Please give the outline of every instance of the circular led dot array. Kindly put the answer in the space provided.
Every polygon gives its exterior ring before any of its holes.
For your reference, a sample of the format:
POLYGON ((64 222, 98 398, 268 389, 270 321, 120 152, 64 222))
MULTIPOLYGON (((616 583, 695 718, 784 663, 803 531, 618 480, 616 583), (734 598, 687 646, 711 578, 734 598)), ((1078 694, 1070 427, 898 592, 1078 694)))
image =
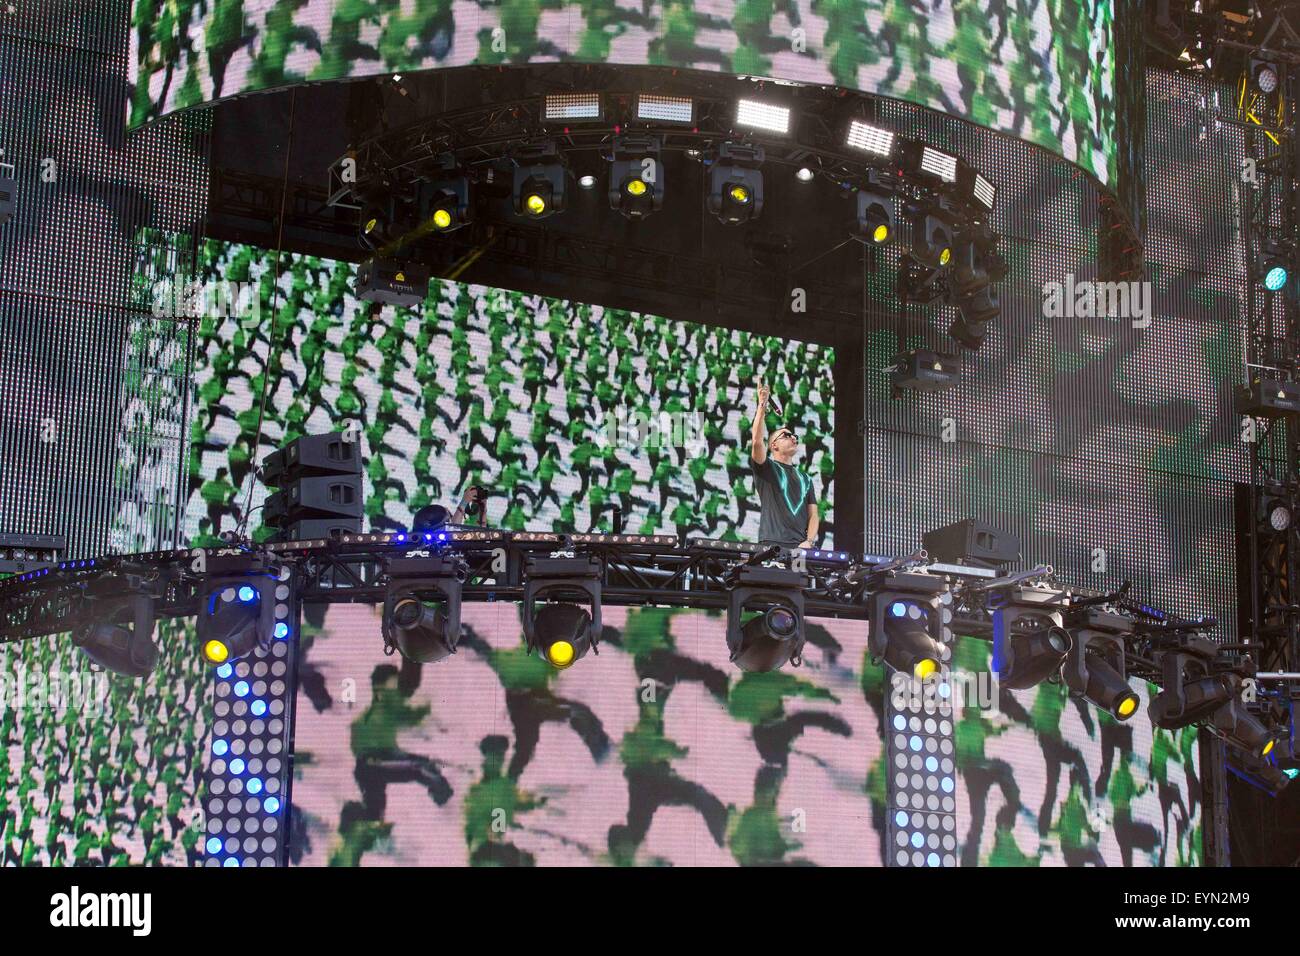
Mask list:
POLYGON ((290 643, 278 639, 265 649, 258 647, 246 658, 217 669, 209 750, 211 757, 207 774, 205 858, 204 866, 275 866, 280 853, 283 818, 283 791, 287 784, 287 729, 288 680, 290 643))

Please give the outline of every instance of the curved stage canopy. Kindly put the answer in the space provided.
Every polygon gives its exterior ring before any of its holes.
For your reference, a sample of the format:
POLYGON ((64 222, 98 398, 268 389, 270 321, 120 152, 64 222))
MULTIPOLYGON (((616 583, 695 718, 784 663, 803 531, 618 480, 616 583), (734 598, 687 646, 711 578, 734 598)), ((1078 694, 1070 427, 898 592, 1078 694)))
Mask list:
POLYGON ((1044 146, 1113 186, 1117 166, 1112 3, 1107 0, 936 0, 926 12, 896 0, 732 0, 618 2, 614 0, 508 0, 490 5, 459 0, 172 0, 134 0, 131 126, 174 111, 231 96, 295 84, 444 67, 559 62, 653 65, 727 72, 812 84, 831 84, 917 103, 1044 146))

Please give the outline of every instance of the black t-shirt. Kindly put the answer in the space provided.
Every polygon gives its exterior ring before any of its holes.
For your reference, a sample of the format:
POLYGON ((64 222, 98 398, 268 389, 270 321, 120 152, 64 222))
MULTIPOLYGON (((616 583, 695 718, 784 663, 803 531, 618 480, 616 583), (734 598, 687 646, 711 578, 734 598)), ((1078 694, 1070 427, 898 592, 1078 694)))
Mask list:
POLYGON ((770 456, 761 464, 750 459, 761 506, 759 540, 763 543, 775 543, 787 547, 798 547, 806 540, 809 521, 809 506, 816 503, 810 476, 798 467, 780 462, 770 456))

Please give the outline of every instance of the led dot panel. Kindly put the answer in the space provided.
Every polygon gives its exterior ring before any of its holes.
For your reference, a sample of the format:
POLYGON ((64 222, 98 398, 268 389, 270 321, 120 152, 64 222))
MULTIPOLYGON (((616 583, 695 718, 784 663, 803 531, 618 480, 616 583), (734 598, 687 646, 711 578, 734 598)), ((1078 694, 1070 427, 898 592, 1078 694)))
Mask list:
MULTIPOLYGON (((924 683, 893 673, 885 702, 887 770, 887 807, 885 863, 893 867, 950 867, 958 865, 957 772, 955 761, 953 688, 951 676, 951 629, 942 627, 944 646, 943 658, 938 675, 924 683)), ((949 622, 952 616, 946 605, 935 609, 949 622)))
POLYGON ((149 250, 168 243, 173 274, 191 264, 194 238, 207 209, 207 116, 193 113, 125 136, 124 96, 130 34, 130 5, 122 0, 87 5, 28 1, 0 8, 0 160, 13 165, 17 182, 15 214, 0 229, 0 409, 0 530, 63 535, 68 557, 170 547, 176 544, 190 341, 187 325, 157 322, 140 303, 149 250))
POLYGON ((779 133, 789 132, 790 110, 787 108, 750 100, 740 100, 737 105, 737 125, 761 129, 779 133))
POLYGON ((638 119, 650 121, 689 124, 693 122, 693 102, 690 98, 666 96, 653 94, 643 94, 638 97, 638 119))
POLYGON ((584 94, 560 94, 545 97, 545 119, 549 121, 567 120, 571 121, 600 119, 601 115, 601 107, 599 93, 584 94))
POLYGON ((209 757, 203 801, 203 865, 209 867, 269 867, 283 865, 290 800, 292 725, 299 609, 296 584, 287 566, 272 587, 272 598, 276 603, 276 629, 268 648, 259 647, 242 660, 223 664, 212 671, 215 694, 212 722, 206 744, 209 757))
POLYGON ((851 121, 846 143, 852 147, 886 157, 890 155, 893 149, 895 137, 891 131, 857 121, 851 121))

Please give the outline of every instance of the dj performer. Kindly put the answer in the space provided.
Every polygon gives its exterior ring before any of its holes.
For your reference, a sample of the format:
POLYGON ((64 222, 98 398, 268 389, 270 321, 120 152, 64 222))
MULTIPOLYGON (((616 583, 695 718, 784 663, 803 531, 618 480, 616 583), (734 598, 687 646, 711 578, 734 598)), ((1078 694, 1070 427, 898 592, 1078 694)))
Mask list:
POLYGON ((764 437, 766 416, 770 393, 766 384, 760 384, 753 421, 751 443, 751 467, 760 498, 760 520, 759 543, 765 546, 774 544, 786 548, 812 548, 817 537, 819 518, 811 477, 792 462, 800 444, 796 435, 787 425, 777 428, 768 442, 764 437))

